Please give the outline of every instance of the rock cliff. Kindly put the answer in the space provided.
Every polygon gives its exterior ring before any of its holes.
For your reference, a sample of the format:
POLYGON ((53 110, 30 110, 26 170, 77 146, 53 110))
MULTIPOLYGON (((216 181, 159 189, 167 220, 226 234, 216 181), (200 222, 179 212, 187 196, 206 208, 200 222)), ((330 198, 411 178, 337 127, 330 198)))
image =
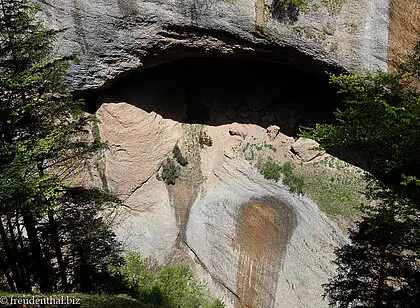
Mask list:
POLYGON ((321 119, 326 112, 313 106, 335 107, 334 97, 329 96, 325 71, 335 72, 365 68, 374 71, 387 69, 388 16, 388 0, 309 0, 305 6, 296 6, 287 1, 273 0, 153 0, 147 1, 125 0, 49 0, 42 2, 41 16, 48 25, 56 29, 68 29, 61 34, 57 45, 59 55, 79 52, 80 62, 72 67, 69 73, 69 82, 88 100, 90 112, 97 114, 96 137, 109 144, 109 149, 93 159, 89 170, 79 179, 85 185, 94 186, 116 194, 124 203, 113 215, 117 234, 127 249, 138 251, 159 263, 187 262, 194 268, 196 275, 208 282, 215 294, 223 299, 228 307, 326 307, 321 286, 335 273, 332 263, 334 248, 346 241, 345 234, 308 197, 296 195, 280 182, 265 179, 258 170, 258 165, 269 156, 280 161, 291 161, 305 169, 327 154, 306 147, 308 141, 295 142, 289 135, 296 135, 298 125, 321 119), (228 74, 231 67, 224 64, 210 75, 208 68, 201 72, 203 61, 198 63, 194 73, 181 63, 171 74, 147 75, 147 68, 185 58, 207 58, 248 61, 239 63, 245 70, 236 69, 237 75, 228 74), (178 177, 173 185, 166 184, 162 178, 165 162, 173 157, 172 150, 177 143, 188 162, 185 167, 178 166, 178 177), (138 79, 123 79, 130 74, 143 69, 146 77, 138 79), (273 71, 263 71, 252 68, 251 61, 259 66, 274 66, 273 71), (307 91, 291 90, 299 81, 307 91), (290 67, 304 75, 289 73, 282 65, 290 67), (284 75, 276 80, 276 73, 284 75))
POLYGON ((126 72, 189 56, 236 56, 284 63, 306 70, 323 72, 327 70, 342 69, 351 70, 365 68, 372 70, 386 70, 388 41, 388 0, 310 0, 306 6, 300 7, 281 0, 161 0, 157 1, 111 0, 88 1, 84 0, 43 0, 43 17, 50 26, 57 29, 66 29, 59 42, 59 53, 80 52, 81 63, 71 68, 70 81, 79 89, 90 89, 99 87, 126 72))

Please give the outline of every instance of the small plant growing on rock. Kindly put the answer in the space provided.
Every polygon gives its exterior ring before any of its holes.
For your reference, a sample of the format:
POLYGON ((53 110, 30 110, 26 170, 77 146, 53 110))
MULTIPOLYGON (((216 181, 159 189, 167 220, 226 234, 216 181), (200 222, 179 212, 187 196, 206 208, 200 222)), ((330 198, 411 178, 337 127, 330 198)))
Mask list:
POLYGON ((264 164, 262 167, 262 169, 260 171, 264 178, 273 180, 278 181, 280 177, 280 172, 282 168, 279 163, 274 162, 270 157, 264 164))
POLYGON ((340 12, 345 2, 345 0, 322 0, 321 2, 324 7, 332 14, 336 14, 340 12))
POLYGON ((200 131, 199 134, 199 143, 202 148, 203 148, 205 144, 206 146, 211 147, 213 143, 211 137, 204 131, 200 131))
POLYGON ((294 5, 298 7, 299 7, 299 9, 306 13, 309 12, 309 6, 310 0, 278 0, 282 3, 288 4, 290 5, 294 5))
POLYGON ((284 176, 283 181, 284 184, 288 186, 291 192, 299 194, 303 194, 303 184, 304 186, 303 178, 297 176, 293 173, 294 167, 290 162, 286 162, 282 167, 282 172, 284 176))
POLYGON ((91 118, 91 130, 93 138, 95 142, 100 142, 101 137, 100 134, 99 126, 98 125, 100 122, 96 115, 93 115, 91 118))
POLYGON ((176 163, 173 159, 167 158, 167 159, 163 165, 162 174, 162 178, 165 182, 167 184, 175 184, 175 180, 178 178, 179 174, 179 168, 176 163))
POLYGON ((179 147, 178 144, 176 144, 173 149, 173 153, 174 157, 178 163, 182 166, 186 166, 188 163, 187 159, 183 156, 179 147))
POLYGON ((267 179, 271 179, 277 181, 280 179, 280 175, 283 174, 283 183, 288 186, 290 191, 297 194, 303 194, 303 189, 304 183, 303 178, 298 176, 294 174, 294 166, 289 162, 287 162, 282 166, 278 163, 274 161, 269 157, 267 161, 264 163, 260 169, 261 174, 267 179))
POLYGON ((334 35, 335 31, 335 28, 331 25, 327 23, 327 24, 323 26, 323 32, 327 35, 334 35))

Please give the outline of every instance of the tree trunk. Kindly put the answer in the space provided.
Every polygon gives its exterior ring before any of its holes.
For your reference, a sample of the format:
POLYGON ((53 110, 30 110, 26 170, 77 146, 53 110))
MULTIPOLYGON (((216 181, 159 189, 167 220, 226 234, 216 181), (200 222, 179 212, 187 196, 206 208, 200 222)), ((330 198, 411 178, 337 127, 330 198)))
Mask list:
POLYGON ((385 247, 380 247, 380 263, 379 272, 378 283, 377 287, 375 291, 375 297, 374 308, 378 308, 382 307, 382 294, 383 288, 385 281, 385 266, 386 258, 385 260, 386 249, 385 247))
POLYGON ((23 215, 23 220, 26 230, 31 249, 32 255, 33 260, 35 265, 35 273, 38 279, 39 284, 41 293, 53 293, 53 287, 49 276, 50 270, 46 261, 43 256, 41 247, 36 230, 34 220, 32 215, 29 213, 23 215))
POLYGON ((66 272, 66 267, 64 262, 60 244, 59 237, 57 230, 57 225, 54 217, 54 213, 52 209, 48 211, 48 216, 50 229, 50 233, 53 239, 55 251, 59 268, 60 277, 63 291, 66 292, 68 291, 68 288, 66 272))
POLYGON ((10 215, 7 215, 7 222, 8 230, 10 235, 11 249, 13 256, 13 260, 15 260, 20 274, 19 275, 22 284, 22 288, 24 288, 24 291, 30 291, 29 284, 27 284, 27 280, 25 278, 25 273, 23 264, 18 251, 18 245, 16 240, 14 228, 12 222, 10 215))
POLYGON ((3 267, 3 273, 6 278, 7 281, 10 289, 10 291, 15 292, 16 290, 13 280, 9 274, 6 268, 3 267))
POLYGON ((0 236, 2 243, 3 248, 6 256, 6 264, 9 266, 12 273, 12 278, 15 284, 18 291, 24 291, 24 287, 23 287, 20 275, 18 270, 9 244, 7 235, 4 226, 2 219, 2 217, 0 217, 0 236))
POLYGON ((18 238, 17 237, 18 243, 20 247, 20 256, 19 263, 22 268, 21 273, 21 277, 28 289, 27 291, 30 292, 31 290, 31 282, 30 278, 31 272, 31 268, 29 265, 28 259, 28 255, 26 253, 26 248, 23 242, 23 238, 22 231, 20 223, 19 213, 16 213, 15 221, 16 225, 17 232, 18 238))

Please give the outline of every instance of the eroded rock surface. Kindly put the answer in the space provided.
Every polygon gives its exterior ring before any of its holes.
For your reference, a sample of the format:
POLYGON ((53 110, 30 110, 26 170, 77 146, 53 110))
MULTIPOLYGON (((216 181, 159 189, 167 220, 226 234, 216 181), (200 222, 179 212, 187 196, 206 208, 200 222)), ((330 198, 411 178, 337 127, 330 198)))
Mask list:
MULTIPOLYGON (((388 10, 388 0, 354 0, 332 1, 310 0, 307 9, 273 0, 244 0, 238 1, 202 0, 151 0, 147 1, 125 0, 49 0, 42 3, 42 16, 48 25, 57 29, 68 29, 61 37, 58 43, 60 54, 80 53, 81 63, 71 68, 70 81, 80 89, 90 89, 99 87, 123 73, 135 69, 190 56, 228 56, 249 57, 284 63, 305 70, 321 72, 336 67, 349 70, 365 68, 372 70, 385 70, 387 66, 388 10)), ((248 101, 254 109, 258 109, 261 102, 256 103, 251 94, 248 101)))
MULTIPOLYGON (((331 221, 309 199, 291 194, 285 186, 265 179, 247 163, 240 159, 223 156, 213 163, 213 174, 209 175, 206 187, 191 209, 187 235, 188 245, 207 269, 216 285, 217 293, 223 295, 226 302, 233 307, 326 307, 327 303, 322 300, 323 291, 321 285, 334 272, 330 262, 333 258, 333 247, 344 241, 344 237, 331 221), (222 289, 230 290, 223 294, 222 289)), ((211 155, 207 160, 214 161, 215 157, 211 155)))
POLYGON ((179 123, 171 120, 164 119, 159 115, 153 112, 149 113, 142 110, 131 105, 122 102, 116 103, 103 104, 97 113, 101 138, 102 140, 107 142, 109 148, 105 156, 105 173, 107 181, 107 189, 115 193, 124 199, 132 194, 151 178, 160 168, 165 158, 172 150, 176 142, 180 137, 182 133, 182 129, 179 123))
MULTIPOLYGON (((334 258, 333 249, 345 241, 344 235, 308 198, 293 194, 283 184, 264 179, 257 169, 245 159, 243 148, 247 141, 270 143, 270 138, 265 129, 256 125, 246 124, 234 124, 240 135, 232 134, 232 125, 208 126, 197 124, 180 124, 174 121, 123 103, 105 103, 97 112, 101 139, 108 142, 110 147, 103 157, 106 167, 105 175, 109 191, 117 194, 123 199, 123 203, 114 214, 117 237, 122 240, 127 250, 138 251, 160 264, 181 260, 190 263, 198 277, 208 282, 214 294, 222 299, 228 307, 326 307, 327 303, 322 300, 322 286, 335 271, 330 261, 334 258), (172 149, 177 142, 189 164, 183 168, 175 185, 165 185, 160 176, 160 167, 167 157, 172 157, 172 149), (198 136, 204 134, 213 141, 211 146, 200 144, 198 136)), ((294 139, 278 132, 267 151, 277 148, 276 155, 287 153, 294 139)))
MULTIPOLYGON (((297 95, 306 105, 305 109, 324 104, 325 100, 314 98, 313 92, 284 94, 290 86, 284 80, 291 79, 289 73, 278 81, 262 74, 239 73, 239 87, 233 87, 231 75, 222 68, 215 72, 216 78, 196 70, 185 71, 182 62, 173 75, 134 80, 131 85, 103 93, 94 103, 100 139, 110 145, 92 165, 92 170, 82 179, 85 185, 94 185, 117 195, 124 203, 115 214, 116 232, 127 249, 138 251, 162 264, 169 262, 177 255, 190 260, 199 276, 208 282, 215 294, 223 299, 228 307, 326 307, 321 286, 333 275, 333 249, 345 241, 345 237, 332 221, 308 198, 293 194, 283 184, 264 179, 255 167, 258 151, 267 151, 285 160, 293 158, 289 150, 295 140, 281 133, 294 135, 303 121, 301 113, 295 111, 297 95), (161 180, 162 165, 177 142, 189 162, 174 186, 169 186, 161 180), (212 146, 200 144, 198 137, 203 130, 212 139, 212 146), (267 131, 258 125, 273 127, 267 131), (212 112, 205 111, 212 106, 212 112)), ((274 0, 219 1, 215 0, 96 0, 50 0, 42 2, 42 16, 48 25, 58 29, 67 28, 58 41, 58 51, 62 56, 79 51, 81 62, 70 69, 69 80, 78 90, 91 90, 109 86, 115 79, 128 72, 183 58, 196 57, 231 58, 279 63, 310 73, 314 80, 328 71, 362 69, 387 70, 388 0, 354 0, 332 1, 311 0, 308 8, 304 9, 274 0)), ((295 150, 305 162, 313 158, 314 151, 294 144, 295 150)))

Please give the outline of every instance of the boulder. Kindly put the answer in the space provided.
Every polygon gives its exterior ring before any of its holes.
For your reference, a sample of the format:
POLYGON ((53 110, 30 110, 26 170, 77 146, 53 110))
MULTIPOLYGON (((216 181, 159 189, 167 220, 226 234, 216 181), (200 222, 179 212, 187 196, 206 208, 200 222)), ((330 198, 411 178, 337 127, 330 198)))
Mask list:
POLYGON ((318 156, 322 155, 325 153, 323 150, 319 149, 320 144, 313 140, 305 138, 299 138, 296 142, 291 145, 291 150, 298 158, 304 162, 308 162, 317 157, 318 156))
POLYGON ((269 136, 270 141, 272 141, 277 137, 280 132, 280 128, 279 127, 275 125, 272 125, 268 127, 266 131, 268 136, 269 136))
POLYGON ((236 123, 232 123, 234 124, 229 125, 229 134, 232 136, 239 136, 243 139, 245 139, 248 133, 246 127, 243 126, 243 125, 236 123))
POLYGON ((159 115, 154 112, 147 112, 126 103, 106 103, 101 106, 97 112, 97 117, 99 121, 99 128, 101 139, 108 143, 108 150, 104 156, 105 163, 103 167, 106 178, 106 185, 108 190, 124 199, 130 196, 134 190, 140 187, 150 179, 160 168, 167 155, 172 152, 174 146, 182 134, 183 129, 180 124, 172 120, 164 119, 159 115))

